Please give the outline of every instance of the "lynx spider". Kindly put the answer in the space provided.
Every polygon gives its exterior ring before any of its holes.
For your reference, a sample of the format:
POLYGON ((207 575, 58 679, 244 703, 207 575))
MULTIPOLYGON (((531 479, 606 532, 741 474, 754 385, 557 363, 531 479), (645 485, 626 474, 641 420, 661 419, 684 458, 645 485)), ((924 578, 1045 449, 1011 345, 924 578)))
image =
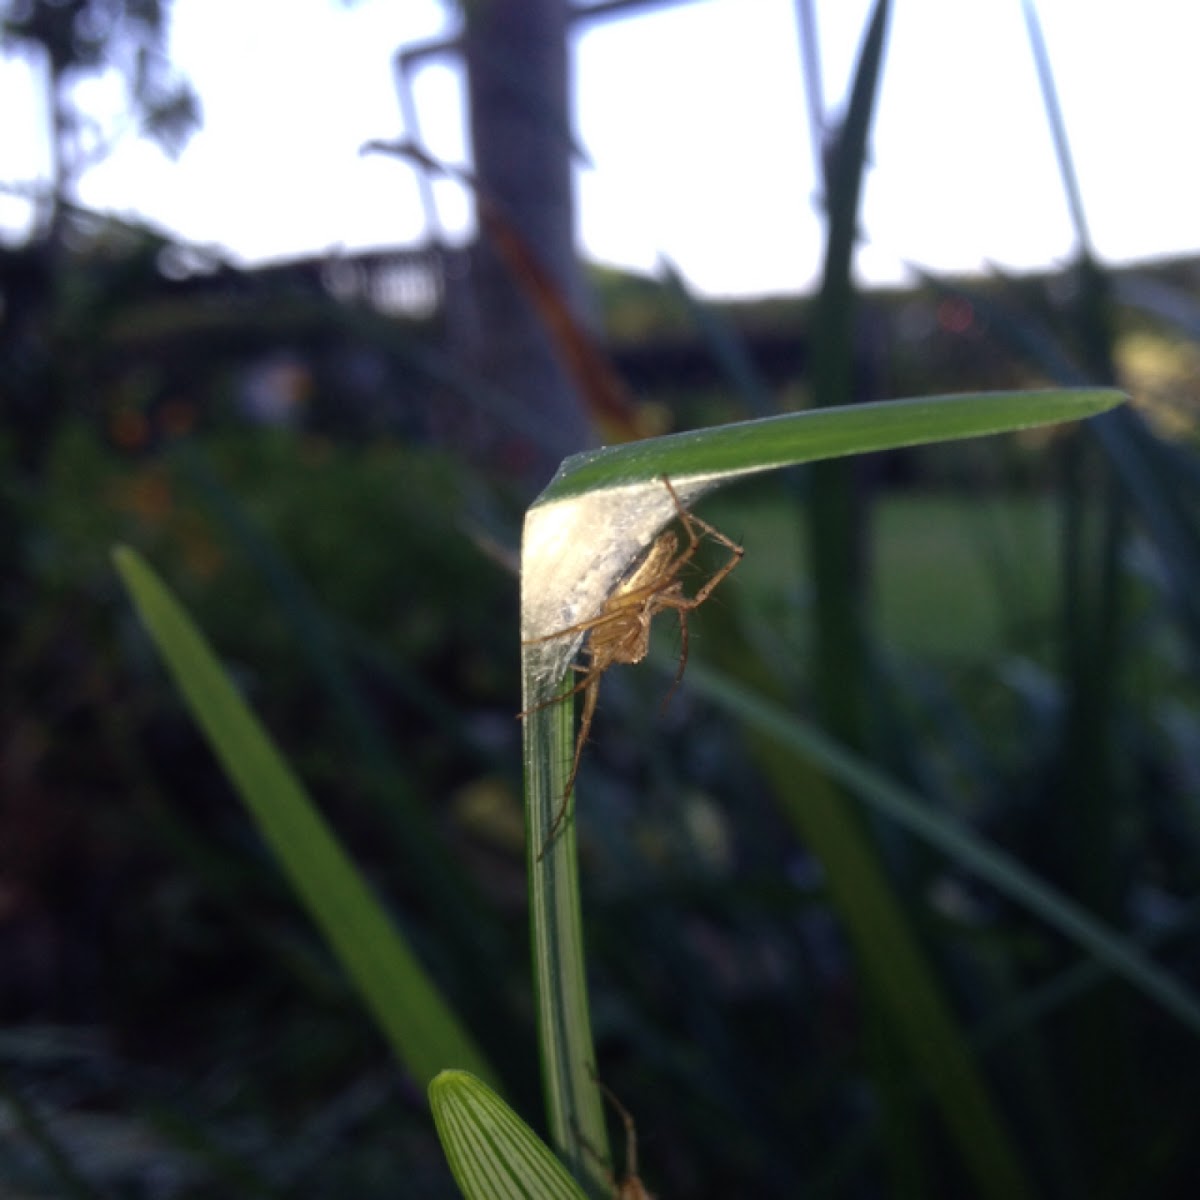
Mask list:
POLYGON ((678 672, 664 702, 664 708, 682 679, 688 656, 688 614, 698 608, 741 561, 744 548, 684 507, 667 475, 660 478, 670 495, 688 544, 681 549, 678 535, 671 529, 661 532, 638 563, 617 584, 597 616, 523 643, 528 646, 583 632, 589 636, 583 649, 587 662, 572 665, 583 677, 568 691, 521 713, 521 718, 583 692, 584 702, 570 772, 560 805, 537 859, 541 860, 565 818, 595 712, 600 680, 611 665, 640 663, 649 651, 651 622, 656 614, 670 609, 678 614, 681 644, 678 672), (679 576, 697 552, 705 535, 729 549, 730 558, 690 597, 685 594, 679 576))

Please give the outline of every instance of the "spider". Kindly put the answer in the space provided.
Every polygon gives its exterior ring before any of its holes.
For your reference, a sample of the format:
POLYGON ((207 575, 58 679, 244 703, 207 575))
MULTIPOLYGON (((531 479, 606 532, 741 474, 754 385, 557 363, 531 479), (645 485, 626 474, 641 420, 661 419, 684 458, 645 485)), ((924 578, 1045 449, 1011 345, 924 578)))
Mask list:
POLYGON ((572 665, 583 677, 569 690, 520 714, 521 718, 583 692, 584 702, 571 768, 561 803, 537 860, 542 858, 565 818, 595 712, 600 680, 609 667, 619 663, 637 664, 645 658, 649 650, 651 622, 657 613, 671 609, 678 614, 681 640, 679 664, 675 679, 663 703, 664 708, 681 682, 688 656, 688 614, 699 607, 740 562, 744 549, 683 506, 667 475, 660 478, 670 495, 688 544, 681 549, 678 535, 672 530, 661 532, 643 556, 617 584, 597 616, 523 643, 528 646, 587 631, 586 663, 572 665), (729 550, 730 558, 690 597, 685 594, 679 576, 697 552, 705 534, 729 550))

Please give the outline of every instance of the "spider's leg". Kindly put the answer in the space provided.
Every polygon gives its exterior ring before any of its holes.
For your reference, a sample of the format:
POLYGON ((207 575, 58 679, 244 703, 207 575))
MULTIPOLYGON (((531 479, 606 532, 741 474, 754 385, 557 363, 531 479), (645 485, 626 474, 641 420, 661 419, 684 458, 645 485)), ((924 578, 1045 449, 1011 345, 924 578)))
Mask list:
POLYGON ((588 739, 597 704, 601 672, 595 672, 590 678, 584 701, 571 770, 564 792, 564 806, 567 797, 573 792, 580 765, 583 749, 588 739))
POLYGON ((709 534, 730 550, 730 557, 727 562, 713 574, 691 599, 690 606, 694 608, 702 604, 717 586, 734 570, 744 555, 744 548, 733 541, 711 526, 697 518, 692 518, 709 534))
POLYGON ((690 604, 676 608, 679 619, 680 631, 680 651, 679 664, 674 680, 661 705, 660 712, 665 712, 672 698, 682 681, 687 662, 689 643, 688 635, 687 614, 690 604))
POLYGON ((557 630, 552 633, 521 641, 522 646, 542 644, 565 636, 590 630, 607 623, 613 618, 610 611, 602 611, 595 616, 557 630))
POLYGON ((580 765, 583 748, 587 740, 596 707, 601 671, 592 671, 582 685, 587 688, 571 769, 559 808, 547 833, 545 841, 537 856, 537 861, 540 861, 553 841, 566 816, 580 765))
POLYGON ((680 519, 686 523, 686 519, 689 514, 688 511, 680 500, 676 491, 668 476, 664 473, 660 478, 669 493, 680 519))
POLYGON ((664 475, 662 479, 673 500, 681 523, 689 539, 689 548, 677 558, 675 565, 676 572, 694 555, 700 544, 699 530, 730 550, 730 559, 700 588, 691 601, 691 606, 695 607, 704 602, 715 588, 736 566, 744 554, 744 549, 715 527, 683 506, 668 477, 664 475))
MULTIPOLYGON (((671 570, 672 576, 678 576, 699 550, 703 535, 708 536, 730 550, 731 557, 698 591, 688 604, 693 608, 704 602, 714 589, 734 568, 740 560, 744 552, 743 548, 713 526, 684 507, 668 478, 665 474, 661 479, 668 489, 677 510, 678 519, 688 537, 688 546, 673 562, 671 570)), ((680 607, 672 603, 671 607, 680 607)))
POLYGON ((723 545, 740 558, 743 548, 714 526, 693 513, 687 512, 688 520, 716 541, 723 545))
POLYGON ((664 474, 661 478, 669 493, 676 509, 677 518, 682 526, 689 540, 689 547, 680 554, 675 563, 676 571, 686 563, 695 553, 700 543, 700 539, 696 532, 696 525, 705 525, 701 520, 684 507, 668 477, 664 474))
POLYGON ((632 1116, 612 1090, 593 1073, 593 1080, 618 1115, 623 1124, 626 1136, 626 1150, 625 1173, 628 1178, 638 1178, 636 1127, 632 1116))

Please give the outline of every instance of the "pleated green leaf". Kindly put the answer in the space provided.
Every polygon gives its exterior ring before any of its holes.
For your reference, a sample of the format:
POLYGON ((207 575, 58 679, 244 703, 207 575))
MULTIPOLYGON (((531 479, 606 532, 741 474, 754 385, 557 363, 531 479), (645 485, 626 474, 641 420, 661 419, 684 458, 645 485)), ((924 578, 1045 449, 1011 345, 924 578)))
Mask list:
POLYGON ((467 1200, 587 1200, 583 1191, 536 1133, 494 1092, 469 1072, 454 1070, 440 1073, 429 1086, 429 1097, 437 1131, 455 1179, 467 1200))

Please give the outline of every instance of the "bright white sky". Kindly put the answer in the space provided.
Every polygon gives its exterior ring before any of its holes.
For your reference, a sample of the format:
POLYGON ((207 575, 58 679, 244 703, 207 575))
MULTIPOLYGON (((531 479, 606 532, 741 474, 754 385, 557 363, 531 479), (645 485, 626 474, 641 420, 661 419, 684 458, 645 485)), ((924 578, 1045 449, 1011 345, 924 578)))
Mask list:
MULTIPOLYGON (((651 273, 663 254, 704 294, 740 295, 808 289, 819 271, 822 233, 800 71, 794 0, 698 0, 651 13, 586 25, 574 39, 575 130, 593 165, 577 171, 579 243, 592 259, 651 273)), ((435 0, 208 0, 175 0, 172 53, 201 97, 205 125, 176 163, 145 143, 131 142, 85 178, 81 197, 89 204, 150 221, 247 262, 325 251, 414 244, 426 230, 412 169, 390 158, 359 156, 362 143, 402 133, 390 62, 395 50, 446 31, 453 8, 435 0)), ((862 222, 868 240, 857 261, 864 280, 890 283, 904 278, 906 262, 937 270, 1040 267, 1064 260, 1074 245, 1018 0, 898 0, 893 13, 862 222)), ((1200 251, 1200 175, 1195 151, 1200 101, 1200 4, 1185 0, 1041 0, 1040 9, 1096 250, 1108 262, 1200 251)), ((30 181, 45 161, 43 105, 22 64, 0 61, 0 181, 30 181)), ((438 64, 420 72, 416 96, 426 145, 446 161, 466 161, 462 78, 454 66, 438 64)), ((826 100, 839 106, 869 9, 868 0, 817 0, 826 100)), ((460 235, 469 227, 469 202, 448 182, 436 190, 443 226, 460 235)), ((0 198, 0 228, 13 238, 22 228, 22 208, 0 198)), ((96 87, 95 104, 111 101, 111 90, 96 87)))

